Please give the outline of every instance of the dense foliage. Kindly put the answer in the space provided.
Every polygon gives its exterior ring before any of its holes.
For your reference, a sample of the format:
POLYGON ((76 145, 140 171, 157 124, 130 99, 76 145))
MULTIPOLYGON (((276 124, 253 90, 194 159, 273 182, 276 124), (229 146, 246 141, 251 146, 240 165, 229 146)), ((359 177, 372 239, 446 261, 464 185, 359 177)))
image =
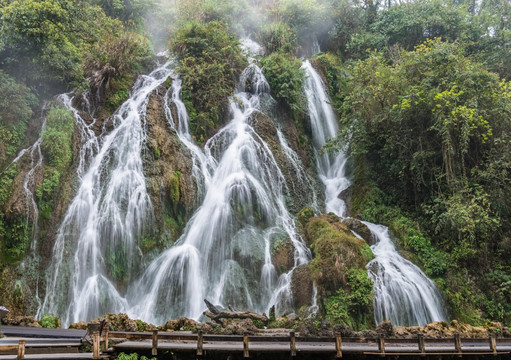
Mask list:
MULTIPOLYGON (((427 41, 411 52, 402 51, 398 59, 391 63, 379 52, 364 60, 348 67, 350 75, 342 109, 342 120, 351 152, 357 159, 357 195, 354 208, 365 218, 390 224, 404 234, 405 246, 418 254, 430 275, 441 276, 447 271, 447 283, 440 282, 445 288, 455 316, 460 318, 466 306, 486 307, 483 292, 479 300, 465 299, 458 295, 464 284, 452 278, 465 268, 480 278, 498 259, 497 254, 508 254, 510 249, 505 240, 509 231, 509 205, 501 193, 506 187, 501 178, 509 163, 507 133, 511 110, 510 84, 487 70, 483 65, 466 57, 462 45, 435 40, 427 41), (416 226, 401 216, 416 218, 422 231, 413 230, 416 226), (397 217, 390 214, 388 206, 400 208, 397 217), (452 267, 446 270, 444 257, 452 267), (432 245, 442 249, 445 254, 433 249, 432 245), (410 230, 399 229, 399 223, 410 230)), ((507 313, 498 320, 505 320, 511 314, 507 313)))
POLYGON ((214 21, 209 23, 191 22, 187 23, 177 30, 171 42, 171 48, 180 60, 178 69, 183 81, 183 100, 188 100, 187 105, 190 114, 191 130, 199 142, 203 142, 223 121, 222 116, 226 113, 228 97, 233 93, 239 75, 247 63, 236 39, 221 22, 214 21))

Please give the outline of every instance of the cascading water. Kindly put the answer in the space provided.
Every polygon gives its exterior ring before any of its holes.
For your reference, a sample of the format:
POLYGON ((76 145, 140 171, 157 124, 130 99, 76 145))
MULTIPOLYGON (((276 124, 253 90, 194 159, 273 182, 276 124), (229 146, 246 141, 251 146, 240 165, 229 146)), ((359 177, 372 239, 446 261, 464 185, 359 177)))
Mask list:
MULTIPOLYGON (((445 320, 440 293, 431 280, 416 266, 402 257, 397 251, 388 234, 388 227, 364 222, 372 232, 378 241, 371 247, 375 257, 367 266, 369 274, 374 283, 374 308, 376 324, 386 320, 391 320, 394 325, 424 325, 432 321, 445 320)), ((334 213, 342 218, 346 215, 346 207, 344 201, 339 198, 340 193, 348 188, 350 183, 345 174, 345 169, 347 157, 342 151, 331 153, 324 153, 318 152, 328 139, 337 136, 338 127, 336 118, 332 108, 329 104, 329 99, 321 78, 308 61, 302 65, 306 72, 306 82, 305 91, 308 101, 308 109, 310 115, 319 176, 324 185, 325 193, 326 211, 334 213)))
MULTIPOLYGON (((202 314, 204 297, 216 304, 260 311, 265 311, 273 304, 280 313, 293 310, 290 284, 292 271, 278 275, 271 259, 271 248, 280 241, 290 241, 294 247, 295 266, 309 262, 310 253, 296 233, 294 222, 287 210, 284 199, 286 188, 285 180, 268 146, 251 125, 252 120, 260 108, 260 99, 268 94, 269 87, 259 68, 252 63, 243 73, 240 84, 248 82, 252 85, 249 93, 242 84, 230 102, 231 121, 207 142, 202 154, 196 154, 200 168, 208 169, 203 174, 206 179, 204 200, 188 223, 183 234, 173 247, 167 250, 152 262, 140 280, 133 285, 128 294, 130 303, 134 304, 129 313, 147 321, 158 323, 177 316, 197 318, 202 314)), ((185 111, 178 111, 179 136, 185 144, 191 140, 185 129, 185 111)), ((179 83, 174 81, 172 101, 178 109, 185 109, 179 98, 179 83)), ((193 150, 201 151, 192 144, 193 150)))
POLYGON ((415 265, 401 256, 397 251, 389 235, 389 230, 385 226, 364 222, 378 241, 371 247, 375 257, 367 266, 370 278, 374 281, 374 293, 380 295, 375 297, 374 308, 376 323, 386 320, 390 320, 393 324, 402 325, 424 325, 434 321, 444 320, 446 317, 443 311, 440 293, 433 282, 415 265))
POLYGON ((108 312, 118 312, 127 310, 128 303, 119 293, 117 288, 124 285, 120 282, 115 284, 111 279, 120 279, 129 280, 129 276, 136 273, 142 255, 137 243, 146 223, 151 223, 152 205, 146 189, 142 165, 141 151, 145 138, 143 120, 149 95, 153 90, 167 79, 171 72, 168 62, 147 76, 143 76, 137 80, 131 96, 118 110, 113 116, 113 130, 104 137, 95 155, 94 142, 82 146, 83 168, 80 186, 66 213, 58 231, 53 251, 53 260, 48 273, 45 299, 38 310, 38 316, 48 313, 61 315, 63 324, 90 319, 108 312), (92 157, 89 161, 85 160, 86 155, 92 157), (85 162, 90 164, 85 171, 85 162))
POLYGON ((337 137, 338 127, 336 117, 332 108, 320 77, 307 60, 302 64, 306 72, 306 78, 305 93, 308 103, 308 109, 312 127, 313 144, 315 148, 318 172, 320 179, 324 185, 325 193, 326 212, 332 212, 341 217, 345 216, 346 208, 344 201, 339 198, 339 194, 351 185, 345 174, 345 168, 347 157, 341 150, 334 153, 324 152, 319 151, 325 144, 328 139, 337 137))

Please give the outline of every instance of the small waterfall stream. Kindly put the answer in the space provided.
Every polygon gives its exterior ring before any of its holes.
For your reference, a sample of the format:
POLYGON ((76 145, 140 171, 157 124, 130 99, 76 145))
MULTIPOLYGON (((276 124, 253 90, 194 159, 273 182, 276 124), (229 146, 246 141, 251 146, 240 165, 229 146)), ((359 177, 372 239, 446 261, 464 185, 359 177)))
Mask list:
MULTIPOLYGON (((375 257, 367 266, 369 275, 374 283, 373 293, 375 298, 374 303, 375 320, 377 324, 384 320, 391 320, 394 325, 424 325, 432 321, 446 320, 446 316, 443 310, 441 296, 434 284, 419 268, 401 256, 397 251, 388 234, 388 230, 385 226, 364 222, 369 228, 377 239, 376 244, 371 247, 375 257)), ((339 198, 340 193, 349 187, 350 183, 345 173, 346 156, 341 150, 334 153, 318 152, 328 139, 337 136, 338 127, 336 118, 332 108, 329 104, 329 99, 323 83, 319 75, 307 60, 303 65, 307 75, 305 90, 308 101, 308 109, 310 115, 319 176, 324 185, 325 195, 326 211, 334 213, 342 218, 346 216, 346 207, 344 201, 339 198)))

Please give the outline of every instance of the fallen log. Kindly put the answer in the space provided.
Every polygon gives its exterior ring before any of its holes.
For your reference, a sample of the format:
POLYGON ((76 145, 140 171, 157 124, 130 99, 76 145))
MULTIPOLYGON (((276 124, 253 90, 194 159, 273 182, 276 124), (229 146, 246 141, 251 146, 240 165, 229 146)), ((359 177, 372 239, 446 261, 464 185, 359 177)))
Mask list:
POLYGON ((221 311, 208 301, 205 298, 204 300, 207 306, 210 311, 205 311, 203 314, 208 317, 215 321, 223 319, 249 319, 261 321, 265 324, 267 324, 269 319, 264 312, 262 315, 254 312, 246 311, 221 311))

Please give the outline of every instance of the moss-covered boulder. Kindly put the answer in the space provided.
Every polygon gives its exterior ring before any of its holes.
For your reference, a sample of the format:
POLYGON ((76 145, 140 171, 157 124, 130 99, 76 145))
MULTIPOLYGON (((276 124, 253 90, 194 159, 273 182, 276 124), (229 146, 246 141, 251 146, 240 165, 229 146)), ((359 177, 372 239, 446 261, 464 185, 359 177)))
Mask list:
POLYGON ((332 325, 339 324, 348 325, 355 329, 367 328, 373 325, 373 306, 372 282, 368 276, 365 266, 373 257, 371 249, 365 241, 353 235, 349 228, 334 214, 329 214, 310 218, 305 228, 307 240, 314 253, 310 266, 311 277, 318 289, 318 302, 325 317, 332 325))
POLYGON ((314 252, 314 257, 310 264, 312 277, 318 287, 321 294, 325 294, 332 293, 341 287, 347 285, 347 271, 353 268, 364 269, 371 256, 367 253, 368 244, 365 241, 354 236, 346 225, 343 224, 337 216, 329 214, 311 218, 306 227, 306 236, 310 245, 314 252))
POLYGON ((312 305, 313 287, 313 283, 311 275, 311 271, 309 265, 301 265, 293 271, 291 283, 291 287, 295 309, 299 309, 304 306, 308 306, 312 305))

